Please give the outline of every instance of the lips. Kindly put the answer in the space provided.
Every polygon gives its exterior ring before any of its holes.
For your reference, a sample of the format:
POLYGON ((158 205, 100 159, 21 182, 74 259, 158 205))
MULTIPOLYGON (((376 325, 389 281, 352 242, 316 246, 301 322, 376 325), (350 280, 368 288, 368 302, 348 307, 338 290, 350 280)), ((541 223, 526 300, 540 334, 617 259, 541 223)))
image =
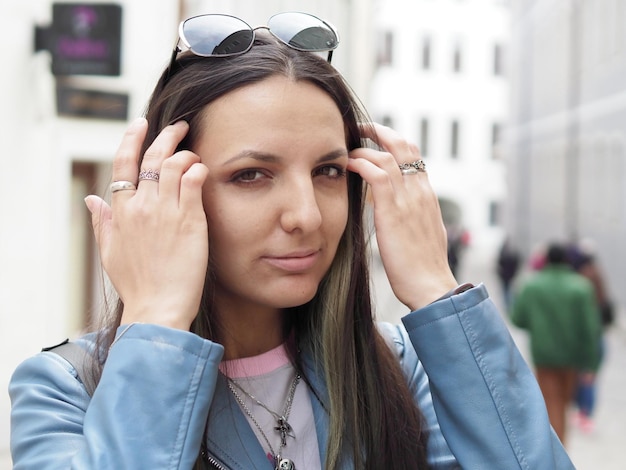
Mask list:
POLYGON ((299 272, 304 272, 312 268, 316 263, 320 255, 320 250, 310 251, 311 250, 304 252, 290 253, 290 254, 275 256, 275 255, 263 257, 266 262, 274 267, 284 271, 296 273, 299 272))

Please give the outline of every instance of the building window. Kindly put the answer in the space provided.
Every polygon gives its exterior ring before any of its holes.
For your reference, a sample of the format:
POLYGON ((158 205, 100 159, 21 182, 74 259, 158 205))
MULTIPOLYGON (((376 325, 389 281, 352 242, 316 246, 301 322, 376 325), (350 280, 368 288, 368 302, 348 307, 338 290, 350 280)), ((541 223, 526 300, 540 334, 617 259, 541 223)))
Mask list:
POLYGON ((453 61, 452 66, 453 72, 456 73, 460 73, 462 70, 462 52, 461 45, 457 43, 454 47, 452 61, 453 61))
POLYGON ((498 145, 500 141, 501 133, 501 125, 498 123, 493 123, 491 130, 491 159, 497 159, 499 158, 497 150, 498 145))
POLYGON ((422 39, 421 50, 421 56, 420 61, 422 70, 431 70, 431 52, 432 54, 431 47, 431 38, 427 36, 422 39))
POLYGON ((491 227, 496 227, 501 225, 501 203, 494 201, 489 202, 489 216, 488 225, 491 227))
POLYGON ((421 155, 423 156, 427 156, 429 152, 429 120, 426 118, 422 118, 420 122, 419 142, 420 142, 419 146, 421 155))
POLYGON ((493 51, 493 74, 496 76, 503 76, 503 59, 502 54, 503 56, 502 46, 499 44, 495 44, 493 51))
POLYGON ((392 65, 393 59, 393 32, 390 31, 380 32, 380 40, 378 46, 378 53, 377 62, 379 66, 388 65, 392 65))
POLYGON ((451 122, 450 133, 450 154, 451 158, 458 158, 459 150, 459 143, 460 135, 459 122, 455 120, 451 122))

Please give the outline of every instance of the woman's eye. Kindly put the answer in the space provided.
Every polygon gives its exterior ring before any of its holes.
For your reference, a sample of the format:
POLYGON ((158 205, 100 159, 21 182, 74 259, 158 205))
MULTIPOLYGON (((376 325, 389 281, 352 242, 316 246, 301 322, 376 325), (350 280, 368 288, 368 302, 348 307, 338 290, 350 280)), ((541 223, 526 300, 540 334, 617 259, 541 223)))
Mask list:
POLYGON ((248 182, 252 182, 258 180, 264 176, 262 172, 258 170, 251 169, 249 170, 245 170, 237 173, 233 179, 236 181, 248 182))
POLYGON ((324 166, 317 169, 316 173, 317 175, 326 176, 333 178, 339 178, 345 176, 346 171, 343 167, 332 165, 327 165, 329 166, 324 166))

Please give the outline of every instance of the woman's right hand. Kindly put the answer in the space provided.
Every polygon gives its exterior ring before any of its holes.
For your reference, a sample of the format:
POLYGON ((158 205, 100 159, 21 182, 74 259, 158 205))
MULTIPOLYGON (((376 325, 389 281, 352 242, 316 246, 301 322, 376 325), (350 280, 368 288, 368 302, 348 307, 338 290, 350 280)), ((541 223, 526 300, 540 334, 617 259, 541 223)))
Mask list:
POLYGON ((113 181, 129 181, 137 185, 137 190, 121 190, 112 194, 110 207, 102 198, 91 195, 85 201, 92 215, 92 223, 103 267, 124 304, 122 324, 135 322, 150 323, 187 330, 197 314, 203 289, 208 262, 208 227, 202 203, 202 187, 208 175, 208 168, 200 162, 200 158, 191 151, 181 151, 174 153, 177 146, 188 132, 188 124, 182 121, 166 127, 145 152, 141 169, 159 171, 159 181, 147 180, 138 181, 140 152, 147 133, 148 123, 142 117, 129 126, 113 161, 113 181))

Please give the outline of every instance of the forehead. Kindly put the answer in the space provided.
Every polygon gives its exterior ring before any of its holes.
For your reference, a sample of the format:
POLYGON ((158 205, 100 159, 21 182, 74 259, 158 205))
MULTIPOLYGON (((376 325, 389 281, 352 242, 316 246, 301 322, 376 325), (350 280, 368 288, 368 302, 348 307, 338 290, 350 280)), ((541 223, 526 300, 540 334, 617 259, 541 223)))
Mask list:
POLYGON ((208 105, 203 114, 202 129, 199 133, 198 147, 210 146, 214 152, 243 146, 242 145, 287 151, 294 146, 306 145, 312 147, 345 146, 345 134, 343 118, 333 99, 324 91, 308 81, 296 81, 280 75, 231 91, 208 105))
POLYGON ((319 113, 338 113, 340 118, 339 109, 329 94, 314 84, 304 80, 297 81, 281 75, 277 75, 255 83, 239 88, 224 95, 207 106, 204 111, 205 117, 223 119, 237 115, 240 119, 244 113, 272 117, 283 116, 292 117, 299 117, 309 115, 313 118, 319 113))

